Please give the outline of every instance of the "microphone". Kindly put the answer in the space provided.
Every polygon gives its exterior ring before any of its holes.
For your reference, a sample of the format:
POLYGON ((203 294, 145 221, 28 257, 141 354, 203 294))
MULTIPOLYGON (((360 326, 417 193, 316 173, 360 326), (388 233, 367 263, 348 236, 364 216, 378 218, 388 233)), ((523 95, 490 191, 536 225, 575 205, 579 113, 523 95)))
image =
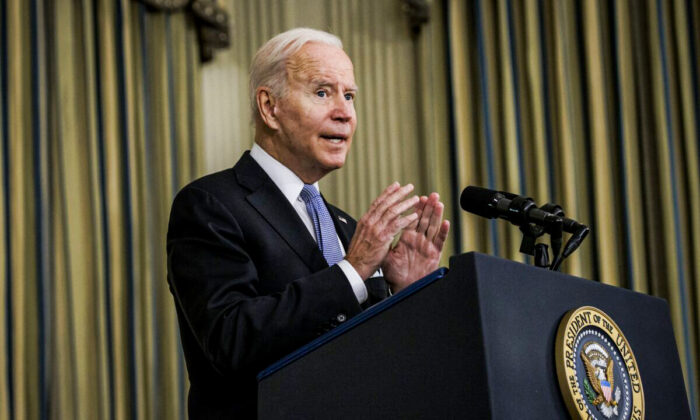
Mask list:
MULTIPOLYGON (((509 221, 514 225, 519 226, 524 235, 520 250, 524 253, 535 256, 537 261, 538 255, 547 257, 541 261, 548 261, 548 253, 544 244, 535 244, 535 238, 546 232, 550 234, 554 260, 549 268, 553 270, 558 270, 562 262, 578 248, 590 231, 589 227, 569 218, 564 217, 564 213, 561 207, 550 203, 538 208, 532 199, 501 191, 496 191, 468 185, 463 191, 460 198, 460 205, 466 211, 488 219, 501 218, 509 221), (562 242, 562 232, 567 232, 572 234, 561 253, 559 253, 562 242)), ((539 266, 546 267, 547 263, 535 263, 539 266)))
POLYGON ((488 219, 501 218, 507 220, 518 227, 530 223, 550 229, 561 223, 563 232, 576 233, 587 227, 572 219, 561 216, 563 212, 551 212, 538 208, 532 199, 506 192, 492 190, 474 186, 468 186, 463 191, 460 198, 460 205, 466 211, 488 219))

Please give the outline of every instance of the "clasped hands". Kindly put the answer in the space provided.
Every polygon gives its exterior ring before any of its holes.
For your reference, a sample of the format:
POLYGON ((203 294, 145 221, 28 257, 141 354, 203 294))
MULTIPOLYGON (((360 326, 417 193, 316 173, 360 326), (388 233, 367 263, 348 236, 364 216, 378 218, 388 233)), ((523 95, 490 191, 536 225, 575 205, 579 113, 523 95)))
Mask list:
POLYGON ((424 276, 437 269, 443 247, 449 231, 450 222, 442 219, 444 205, 440 202, 438 193, 432 193, 428 196, 406 196, 415 188, 410 184, 403 186, 396 182, 387 187, 373 202, 368 210, 360 219, 347 253, 346 258, 364 280, 381 267, 385 278, 394 294, 424 276), (398 242, 392 247, 393 238, 401 231, 398 242))

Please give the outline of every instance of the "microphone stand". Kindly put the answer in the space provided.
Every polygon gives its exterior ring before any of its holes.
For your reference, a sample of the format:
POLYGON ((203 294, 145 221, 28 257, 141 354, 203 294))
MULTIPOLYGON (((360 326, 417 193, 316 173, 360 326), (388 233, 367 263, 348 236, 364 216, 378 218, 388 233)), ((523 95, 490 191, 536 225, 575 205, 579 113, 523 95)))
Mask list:
POLYGON ((573 253, 581 244, 590 231, 590 227, 583 225, 575 232, 574 232, 564 248, 564 250, 560 256, 560 258, 554 260, 550 269, 554 271, 558 271, 560 266, 564 259, 573 253))
MULTIPOLYGON (((523 237, 520 248, 520 252, 534 257, 534 265, 541 268, 548 268, 553 271, 558 271, 563 261, 579 247, 590 231, 590 227, 580 224, 576 224, 577 227, 561 252, 563 240, 564 222, 565 213, 561 207, 552 203, 548 203, 539 208, 553 216, 544 220, 541 225, 533 223, 520 223, 520 227, 523 237), (542 243, 536 243, 537 239, 545 233, 549 234, 552 253, 552 261, 550 265, 548 245, 542 243)), ((531 201, 514 199, 511 203, 511 208, 520 210, 517 214, 525 214, 535 206, 531 201)))
POLYGON ((524 254, 534 256, 534 263, 536 267, 547 268, 549 265, 549 258, 547 246, 546 244, 536 243, 537 238, 544 234, 544 230, 542 227, 532 223, 521 224, 519 228, 523 234, 523 238, 520 247, 519 251, 524 254))

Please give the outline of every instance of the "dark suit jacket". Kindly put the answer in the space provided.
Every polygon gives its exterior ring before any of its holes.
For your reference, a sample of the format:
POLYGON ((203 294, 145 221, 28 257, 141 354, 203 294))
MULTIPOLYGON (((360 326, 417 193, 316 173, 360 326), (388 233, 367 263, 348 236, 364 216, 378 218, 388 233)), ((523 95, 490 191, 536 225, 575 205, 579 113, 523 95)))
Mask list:
MULTIPOLYGON (((257 408, 257 372, 362 310, 346 277, 338 266, 329 267, 314 240, 294 209, 273 182, 247 151, 234 167, 196 180, 178 193, 172 206, 167 240, 168 280, 175 301, 183 346, 190 380, 189 418, 254 418, 257 408)), ((339 238, 347 250, 356 224, 349 215, 328 204, 339 238)), ((387 289, 382 279, 368 283, 369 305, 386 296, 387 289)))

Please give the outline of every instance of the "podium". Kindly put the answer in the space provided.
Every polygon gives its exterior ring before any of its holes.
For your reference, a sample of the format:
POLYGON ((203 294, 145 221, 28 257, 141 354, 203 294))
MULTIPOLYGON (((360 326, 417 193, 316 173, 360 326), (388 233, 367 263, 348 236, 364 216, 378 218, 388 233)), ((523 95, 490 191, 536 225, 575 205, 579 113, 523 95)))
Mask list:
POLYGON ((579 278, 476 253, 469 253, 451 258, 449 271, 444 269, 415 283, 401 292, 381 302, 271 366, 258 375, 258 415, 260 419, 448 419, 452 418, 499 419, 528 418, 570 418, 560 389, 555 362, 555 342, 560 322, 567 311, 584 306, 594 306, 613 318, 626 337, 634 353, 643 385, 645 418, 691 418, 667 303, 661 299, 579 278))

